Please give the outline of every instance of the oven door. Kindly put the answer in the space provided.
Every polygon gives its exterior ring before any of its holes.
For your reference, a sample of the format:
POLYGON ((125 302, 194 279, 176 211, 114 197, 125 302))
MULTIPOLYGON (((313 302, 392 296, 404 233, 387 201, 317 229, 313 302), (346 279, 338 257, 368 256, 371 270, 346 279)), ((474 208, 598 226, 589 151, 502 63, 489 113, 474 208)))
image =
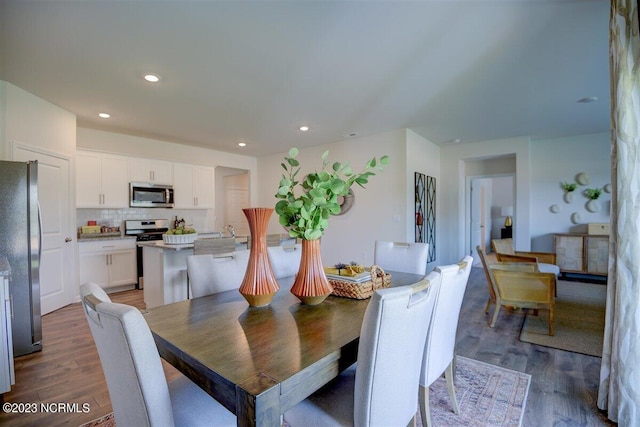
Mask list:
POLYGON ((135 182, 130 182, 130 207, 137 207, 152 208, 156 207, 161 208, 173 208, 174 204, 174 195, 172 186, 135 182))

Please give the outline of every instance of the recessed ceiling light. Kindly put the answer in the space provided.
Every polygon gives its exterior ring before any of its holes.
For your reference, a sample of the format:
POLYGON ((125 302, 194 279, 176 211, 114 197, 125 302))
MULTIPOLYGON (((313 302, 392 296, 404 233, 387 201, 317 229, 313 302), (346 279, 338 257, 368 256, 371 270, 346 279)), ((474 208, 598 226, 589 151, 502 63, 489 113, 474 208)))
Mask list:
POLYGON ((247 145, 246 142, 238 142, 238 146, 243 147, 245 147, 247 145))
POLYGON ((447 143, 457 144, 461 142, 461 139, 460 138, 456 138, 454 139, 448 140, 447 143))
POLYGON ((348 134, 349 137, 353 137, 357 136, 357 133, 353 132, 348 134))
POLYGON ((300 126, 299 130, 305 132, 309 130, 309 127, 307 126, 300 126))
POLYGON ((105 119, 107 119, 111 117, 111 115, 107 113, 103 112, 102 112, 98 114, 99 117, 105 119))
POLYGON ((595 102, 599 99, 598 98, 597 96, 589 96, 591 97, 586 97, 582 98, 577 101, 579 103, 588 103, 595 102))
POLYGON ((151 74, 148 74, 144 75, 144 79, 149 82, 154 83, 158 82, 160 79, 160 77, 158 75, 149 73, 151 74))

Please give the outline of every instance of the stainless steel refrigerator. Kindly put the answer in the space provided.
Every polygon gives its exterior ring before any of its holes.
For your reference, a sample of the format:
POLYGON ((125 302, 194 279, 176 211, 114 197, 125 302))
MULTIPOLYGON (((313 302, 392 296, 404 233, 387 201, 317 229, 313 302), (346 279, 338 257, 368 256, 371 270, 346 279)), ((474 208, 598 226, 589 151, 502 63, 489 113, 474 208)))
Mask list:
POLYGON ((37 171, 37 162, 20 162, 0 161, 0 256, 6 256, 11 268, 9 290, 13 311, 12 326, 14 357, 42 350, 42 343, 40 297, 40 281, 39 272, 41 249, 41 220, 38 202, 37 171))

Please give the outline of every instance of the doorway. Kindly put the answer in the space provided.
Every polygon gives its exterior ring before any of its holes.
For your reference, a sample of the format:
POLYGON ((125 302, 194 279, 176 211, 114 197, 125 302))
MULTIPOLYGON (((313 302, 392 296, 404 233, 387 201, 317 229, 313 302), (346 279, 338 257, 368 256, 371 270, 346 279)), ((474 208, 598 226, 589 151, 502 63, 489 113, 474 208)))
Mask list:
MULTIPOLYGON (((467 199, 469 203, 467 226, 469 233, 468 243, 469 241, 468 253, 474 257, 474 266, 480 262, 477 256, 476 247, 479 246, 488 253, 491 249, 491 239, 501 239, 506 218, 503 213, 505 207, 513 207, 515 213, 515 174, 506 174, 495 176, 489 176, 467 177, 467 199)), ((511 220, 518 221, 514 215, 511 220)))

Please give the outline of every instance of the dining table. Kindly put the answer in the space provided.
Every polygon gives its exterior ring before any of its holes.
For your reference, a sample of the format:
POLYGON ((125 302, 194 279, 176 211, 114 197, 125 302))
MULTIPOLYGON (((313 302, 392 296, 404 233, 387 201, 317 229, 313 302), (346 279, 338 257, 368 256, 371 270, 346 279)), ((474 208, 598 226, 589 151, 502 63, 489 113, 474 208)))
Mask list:
MULTIPOLYGON (((237 426, 280 426, 282 414, 323 386, 356 361, 360 332, 364 315, 369 299, 353 299, 330 295, 321 303, 313 306, 302 304, 290 291, 294 276, 278 280, 280 288, 269 305, 264 307, 251 307, 237 290, 228 291, 152 308, 146 311, 145 316, 161 357, 181 372, 237 416, 237 426)), ((422 275, 388 271, 391 276, 391 286, 411 285, 422 279, 422 275)))

